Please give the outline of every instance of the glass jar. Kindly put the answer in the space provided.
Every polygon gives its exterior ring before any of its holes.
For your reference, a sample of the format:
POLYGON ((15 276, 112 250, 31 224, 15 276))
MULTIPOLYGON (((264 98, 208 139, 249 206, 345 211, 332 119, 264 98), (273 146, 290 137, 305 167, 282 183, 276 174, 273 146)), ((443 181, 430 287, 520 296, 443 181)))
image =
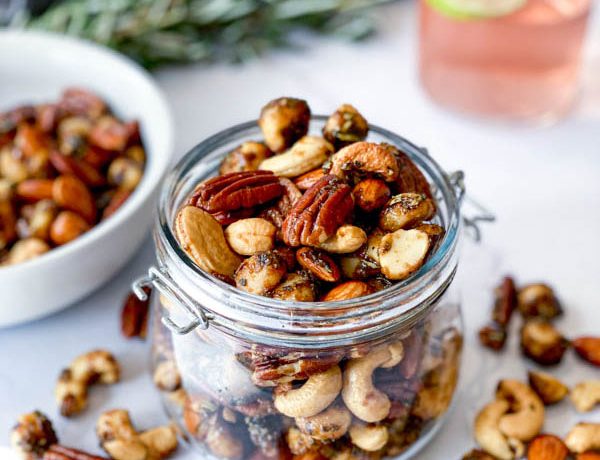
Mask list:
MULTIPOLYGON (((245 293, 200 270, 178 245, 172 226, 176 214, 197 183, 215 174, 224 155, 244 141, 260 138, 259 127, 253 122, 230 128, 202 142, 188 153, 166 179, 161 195, 155 234, 158 268, 151 268, 148 276, 133 284, 139 296, 145 286, 154 285, 152 332, 154 381, 164 395, 165 407, 193 445, 208 458, 246 459, 289 458, 408 458, 425 445, 438 430, 451 403, 458 376, 462 341, 462 322, 458 292, 452 282, 457 266, 461 224, 460 205, 464 191, 461 172, 448 176, 425 151, 389 131, 371 125, 369 137, 370 141, 391 143, 407 154, 429 179, 439 209, 434 222, 447 230, 437 249, 421 269, 410 278, 367 296, 338 302, 286 302, 245 293)), ((327 117, 314 116, 309 131, 319 133, 327 117)))

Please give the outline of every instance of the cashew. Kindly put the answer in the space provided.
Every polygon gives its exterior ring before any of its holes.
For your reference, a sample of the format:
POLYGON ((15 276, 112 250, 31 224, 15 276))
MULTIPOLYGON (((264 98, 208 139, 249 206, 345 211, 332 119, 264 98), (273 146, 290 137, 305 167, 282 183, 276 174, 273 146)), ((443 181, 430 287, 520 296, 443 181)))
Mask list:
POLYGON ((575 386, 571 393, 571 399, 576 409, 580 412, 587 412, 593 409, 596 404, 600 403, 600 380, 588 380, 580 383, 575 386))
POLYGON ((35 258, 49 251, 50 249, 49 245, 44 241, 38 238, 31 237, 17 241, 8 253, 7 264, 9 265, 21 263, 35 258))
POLYGON ((296 418, 296 424, 300 431, 311 436, 313 438, 320 441, 329 441, 337 439, 343 436, 347 432, 352 420, 350 412, 344 407, 337 406, 333 406, 320 413, 311 417, 304 417, 296 418))
POLYGON ((359 249, 367 240, 367 235, 361 228, 351 225, 343 225, 338 228, 335 234, 323 242, 319 244, 319 248, 331 253, 344 254, 353 252, 359 249))
POLYGON ((349 360, 344 371, 342 397, 347 407, 355 416, 364 421, 372 423, 382 420, 388 415, 391 405, 390 401, 386 394, 374 387, 372 378, 374 371, 379 367, 391 367, 399 362, 398 356, 403 354, 396 344, 388 344, 377 347, 363 357, 349 360))
POLYGON ((169 392, 174 392, 181 388, 181 377, 176 364, 173 360, 166 360, 159 363, 154 370, 153 379, 155 386, 162 391, 169 392))
POLYGON ((326 371, 312 375, 308 379, 300 388, 287 391, 275 392, 274 401, 275 406, 279 412, 290 417, 310 417, 316 415, 328 407, 337 397, 342 387, 342 374, 339 366, 335 365, 326 371))
POLYGON ((330 173, 342 177, 347 173, 356 171, 361 174, 369 173, 388 182, 394 181, 398 177, 399 171, 398 163, 394 154, 394 150, 385 145, 361 141, 354 143, 343 148, 336 153, 331 158, 331 166, 330 173))
POLYGON ((305 136, 299 140, 286 152, 266 159, 261 162, 259 169, 270 171, 280 177, 294 178, 312 170, 323 164, 333 152, 333 146, 323 138, 312 136, 305 136))
POLYGON ((62 371, 55 389, 55 397, 60 407, 61 414, 68 417, 76 414, 82 411, 87 405, 87 388, 94 383, 109 384, 115 383, 119 380, 120 372, 119 366, 113 355, 104 350, 94 350, 78 357, 71 363, 70 367, 62 371))
POLYGON ((128 411, 116 409, 103 413, 97 421, 96 430, 102 448, 115 460, 159 460, 165 458, 176 450, 178 442, 174 426, 165 426, 152 429, 139 434, 133 426, 128 411))
POLYGON ((496 394, 497 398, 508 400, 511 407, 511 413, 505 414, 500 417, 498 427, 503 434, 511 438, 515 438, 522 441, 526 441, 530 440, 540 432, 544 421, 544 406, 541 400, 533 390, 528 385, 516 380, 501 380, 498 386, 498 389, 496 394))
POLYGON ((42 457, 44 453, 52 444, 56 444, 58 441, 50 420, 42 412, 36 411, 31 413, 25 414, 19 417, 17 425, 12 429, 10 439, 13 450, 24 460, 33 460, 42 457))
POLYGON ((475 420, 474 429, 474 435, 477 442, 485 451, 502 460, 512 460, 522 455, 524 447, 520 441, 508 438, 500 431, 499 426, 500 419, 509 411, 510 407, 508 402, 501 399, 497 399, 484 407, 478 414, 475 420))
POLYGON ((373 425, 353 424, 350 428, 349 432, 352 443, 359 448, 370 452, 380 450, 387 444, 389 437, 388 428, 383 425, 373 425))
POLYGON ((567 435, 565 439, 565 443, 571 452, 580 453, 600 449, 600 423, 577 423, 567 435))

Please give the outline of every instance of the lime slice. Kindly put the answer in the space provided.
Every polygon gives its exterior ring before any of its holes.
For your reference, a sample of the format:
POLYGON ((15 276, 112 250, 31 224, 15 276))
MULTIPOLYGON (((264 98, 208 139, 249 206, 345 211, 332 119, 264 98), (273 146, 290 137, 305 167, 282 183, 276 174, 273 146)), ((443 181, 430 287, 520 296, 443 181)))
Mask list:
POLYGON ((427 0, 430 6, 442 13, 455 18, 462 19, 470 19, 493 18, 504 16, 512 13, 522 8, 527 2, 527 0, 427 0))

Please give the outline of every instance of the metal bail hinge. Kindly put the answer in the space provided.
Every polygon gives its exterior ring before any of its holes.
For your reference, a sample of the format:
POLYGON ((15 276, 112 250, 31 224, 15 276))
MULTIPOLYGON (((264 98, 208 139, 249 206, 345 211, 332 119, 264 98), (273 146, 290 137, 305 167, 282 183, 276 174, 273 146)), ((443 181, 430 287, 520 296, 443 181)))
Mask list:
POLYGON ((454 190, 457 201, 462 209, 462 219, 466 228, 471 229, 473 239, 478 243, 481 239, 481 231, 479 223, 484 222, 494 222, 496 218, 494 214, 478 202, 467 195, 464 183, 464 174, 461 170, 450 173, 447 177, 454 190))
POLYGON ((153 266, 148 269, 148 275, 138 279, 132 283, 132 290, 140 300, 147 300, 147 295, 143 288, 146 287, 154 287, 163 295, 172 300, 174 305, 184 307, 186 314, 192 319, 187 325, 181 326, 174 322, 170 317, 167 309, 162 309, 162 316, 161 321, 171 331, 181 335, 184 335, 199 327, 202 329, 207 329, 209 325, 209 317, 204 311, 202 307, 195 302, 178 288, 167 273, 153 266))

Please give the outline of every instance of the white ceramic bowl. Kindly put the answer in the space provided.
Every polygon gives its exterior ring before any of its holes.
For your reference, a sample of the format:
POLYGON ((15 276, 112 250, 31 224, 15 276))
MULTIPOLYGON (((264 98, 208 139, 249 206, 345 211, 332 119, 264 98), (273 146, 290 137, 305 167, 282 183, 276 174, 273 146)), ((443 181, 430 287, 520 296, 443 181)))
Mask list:
POLYGON ((71 38, 51 34, 26 32, 0 32, 0 112, 20 103, 34 103, 57 100, 65 86, 77 86, 92 89, 108 102, 116 114, 126 119, 139 119, 148 158, 144 177, 135 192, 114 215, 81 237, 38 258, 18 265, 0 268, 0 327, 16 324, 44 316, 70 305, 104 283, 129 260, 139 247, 153 218, 155 197, 159 185, 168 167, 173 148, 173 124, 169 107, 161 91, 143 69, 121 55, 99 46, 71 38))

